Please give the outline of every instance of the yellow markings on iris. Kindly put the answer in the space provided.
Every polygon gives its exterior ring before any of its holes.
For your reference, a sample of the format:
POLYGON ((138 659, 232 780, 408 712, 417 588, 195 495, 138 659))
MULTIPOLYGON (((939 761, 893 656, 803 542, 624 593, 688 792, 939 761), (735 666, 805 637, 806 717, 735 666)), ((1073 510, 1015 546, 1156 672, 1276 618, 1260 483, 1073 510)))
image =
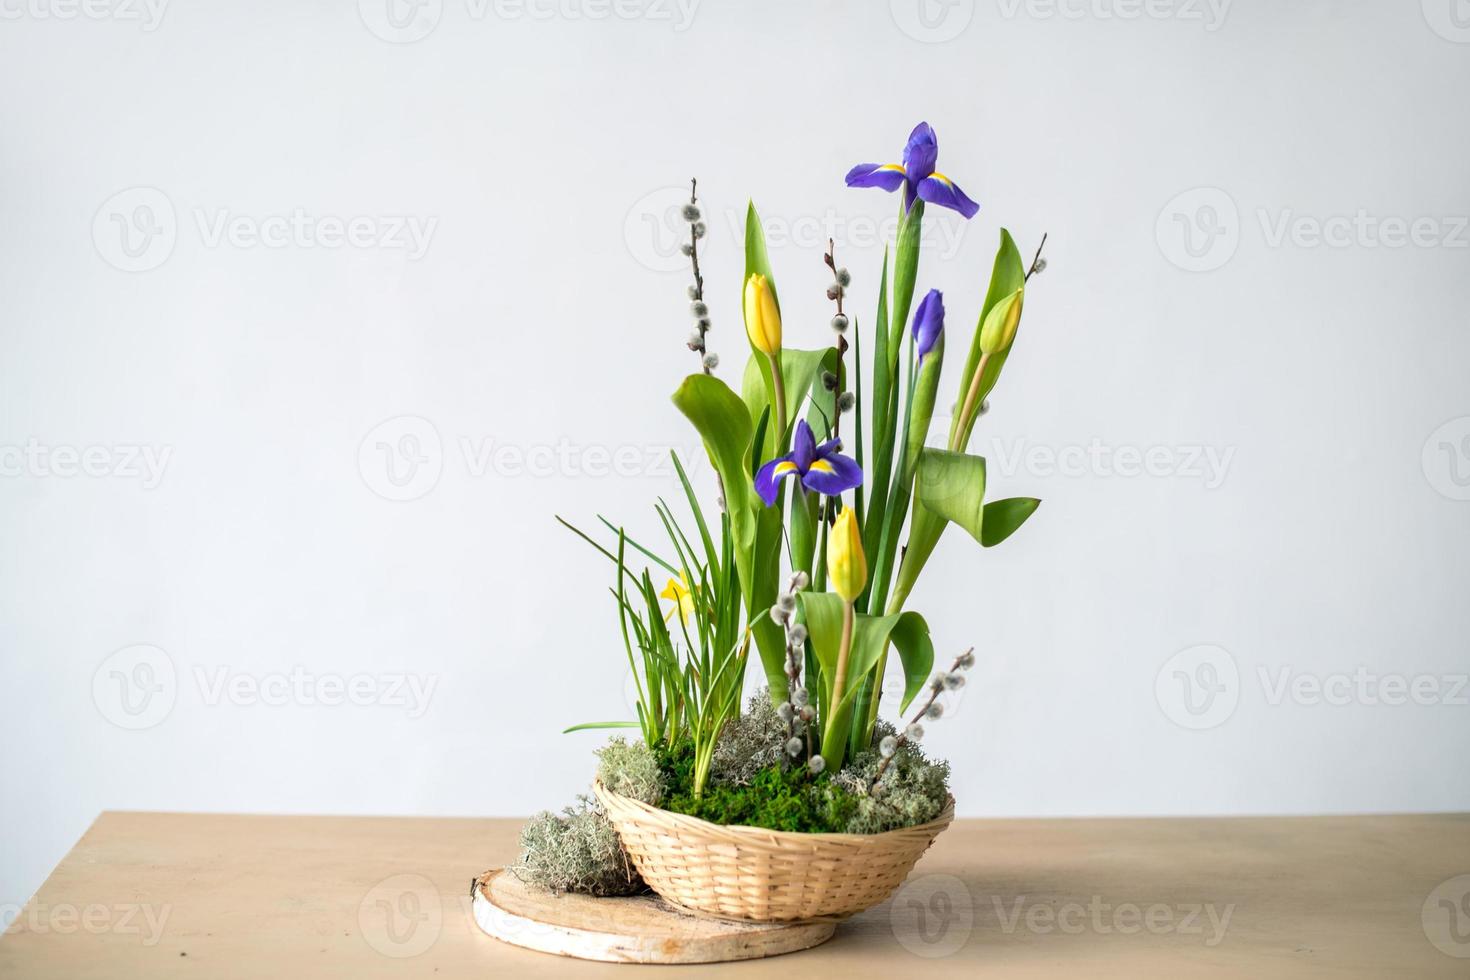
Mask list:
POLYGON ((794 462, 788 460, 778 463, 773 472, 773 475, 779 478, 784 476, 790 473, 797 472, 798 468, 794 462))
POLYGON ((811 463, 809 467, 809 471, 827 474, 832 474, 835 472, 829 461, 822 459, 818 459, 811 463))

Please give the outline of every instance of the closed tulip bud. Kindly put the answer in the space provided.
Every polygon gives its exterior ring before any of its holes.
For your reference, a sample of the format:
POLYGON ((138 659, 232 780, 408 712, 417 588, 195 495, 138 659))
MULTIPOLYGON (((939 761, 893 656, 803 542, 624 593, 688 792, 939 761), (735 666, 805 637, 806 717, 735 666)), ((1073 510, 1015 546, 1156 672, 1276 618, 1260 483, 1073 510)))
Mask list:
POLYGON ((983 353, 993 354, 1009 349, 1015 337, 1022 311, 1024 288, 1019 288, 995 305, 987 315, 981 328, 980 341, 980 348, 983 353))
POLYGON ((765 276, 754 272, 746 281, 743 298, 745 324, 752 347, 768 355, 777 355, 782 347, 782 325, 774 294, 765 276))
POLYGON ((827 548, 828 575, 834 589, 846 602, 851 603, 860 595, 867 582, 868 571, 859 528, 854 509, 844 508, 838 515, 830 533, 827 548))

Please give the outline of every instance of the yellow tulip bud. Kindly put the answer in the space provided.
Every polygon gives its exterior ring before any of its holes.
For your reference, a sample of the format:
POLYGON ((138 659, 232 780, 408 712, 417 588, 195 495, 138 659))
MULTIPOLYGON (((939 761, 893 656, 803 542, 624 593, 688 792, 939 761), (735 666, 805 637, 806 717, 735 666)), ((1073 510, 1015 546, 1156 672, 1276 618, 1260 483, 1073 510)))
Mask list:
POLYGON ((754 272, 746 281, 743 297, 744 316, 746 328, 751 344, 758 350, 768 355, 775 355, 780 352, 782 344, 782 325, 774 294, 765 276, 754 272))
POLYGON ((1024 286, 997 302, 986 316, 980 333, 980 348, 983 353, 992 354, 1006 350, 1011 346, 1016 334, 1023 307, 1024 286))
POLYGON ((854 509, 845 507, 838 515, 830 531, 827 546, 828 577, 834 589, 846 602, 851 603, 860 595, 867 581, 868 571, 859 528, 854 509))

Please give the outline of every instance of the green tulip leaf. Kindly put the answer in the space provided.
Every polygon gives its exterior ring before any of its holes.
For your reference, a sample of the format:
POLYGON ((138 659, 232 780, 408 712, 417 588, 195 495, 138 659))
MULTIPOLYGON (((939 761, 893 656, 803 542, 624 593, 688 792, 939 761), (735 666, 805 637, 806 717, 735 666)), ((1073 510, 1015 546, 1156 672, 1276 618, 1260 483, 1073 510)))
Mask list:
POLYGON ((771 267, 763 229, 752 201, 749 201, 747 211, 745 233, 745 270, 741 285, 742 308, 743 308, 744 284, 752 274, 760 274, 766 278, 768 287, 779 311, 779 299, 776 288, 775 280, 771 267))
MULTIPOLYGON (((758 502, 749 474, 745 468, 746 452, 752 441, 751 416, 741 399, 722 381, 710 375, 696 374, 686 378, 673 397, 674 403, 699 432, 710 459, 720 477, 737 544, 736 557, 745 556, 747 566, 755 534, 755 508, 758 502)), ((740 569, 742 586, 749 591, 749 567, 740 569)))
MULTIPOLYGON (((821 669, 823 688, 822 704, 847 716, 865 677, 877 665, 890 642, 897 649, 905 676, 905 693, 899 710, 905 710, 922 689, 932 669, 934 653, 927 622, 916 612, 901 612, 875 618, 859 614, 855 617, 853 638, 848 660, 845 692, 841 705, 832 705, 831 701, 841 644, 843 601, 836 593, 800 593, 806 624, 816 659, 821 669)), ((844 730, 840 736, 844 745, 847 737, 844 730)))
MULTIPOLYGON (((981 357, 980 336, 986 318, 993 308, 1025 285, 1025 263, 1009 231, 1002 228, 1000 245, 996 255, 992 275, 982 309, 976 325, 969 354, 960 381, 959 396, 962 400, 969 391, 981 357)), ((990 356, 980 383, 976 405, 976 411, 963 432, 959 431, 961 420, 958 403, 951 425, 949 445, 963 447, 967 445, 982 401, 995 386, 1010 350, 1010 346, 990 356)))
MULTIPOLYGON (((783 349, 780 354, 785 392, 785 418, 793 425, 799 408, 809 393, 830 414, 835 395, 822 387, 821 378, 823 371, 835 372, 838 360, 836 348, 816 350, 783 349)), ((770 405, 769 392, 772 388, 769 357, 755 350, 747 361, 742 380, 742 397, 752 418, 758 418, 770 405)), ((762 449, 763 462, 779 454, 778 449, 786 444, 787 434, 768 431, 762 449)))
POLYGON ((925 447, 921 454, 916 479, 916 492, 924 507, 935 516, 963 527, 978 541, 984 544, 983 529, 986 513, 984 498, 986 483, 986 465, 983 457, 925 447))
POLYGON ((987 548, 995 546, 1007 539, 1037 510, 1041 501, 1035 498, 1020 497, 1005 499, 988 503, 984 509, 984 522, 980 539, 982 545, 987 548))

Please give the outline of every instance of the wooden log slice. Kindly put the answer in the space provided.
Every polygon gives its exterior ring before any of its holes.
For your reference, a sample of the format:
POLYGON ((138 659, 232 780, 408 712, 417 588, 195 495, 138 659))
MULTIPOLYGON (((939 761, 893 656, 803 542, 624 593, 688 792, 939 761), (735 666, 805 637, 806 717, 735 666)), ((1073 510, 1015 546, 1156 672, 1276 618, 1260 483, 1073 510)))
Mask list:
POLYGON ((655 894, 610 899, 573 894, 555 894, 525 885, 510 872, 502 869, 488 872, 475 881, 473 911, 477 924, 488 934, 507 943, 547 953, 599 961, 656 964, 709 963, 753 959, 806 949, 820 944, 834 935, 835 923, 781 924, 740 923, 697 917, 673 909, 655 894))

